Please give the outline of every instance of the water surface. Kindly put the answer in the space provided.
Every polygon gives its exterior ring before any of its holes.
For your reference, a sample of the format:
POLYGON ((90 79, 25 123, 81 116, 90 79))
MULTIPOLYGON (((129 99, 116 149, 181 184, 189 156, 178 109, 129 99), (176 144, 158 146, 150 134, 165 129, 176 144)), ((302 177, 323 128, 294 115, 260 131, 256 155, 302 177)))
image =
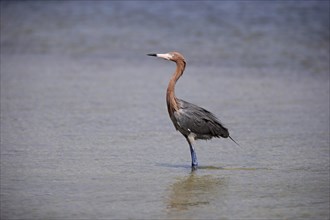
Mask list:
POLYGON ((91 2, 87 1, 33 2, 1 2, 1 218, 8 219, 267 219, 329 219, 329 3, 324 1, 282 2, 216 2, 212 1, 194 2, 91 2), (196 149, 201 169, 191 172, 189 147, 184 138, 176 132, 167 115, 164 93, 175 64, 144 55, 151 52, 162 53, 173 50, 181 51, 187 59, 187 71, 178 83, 176 91, 179 97, 202 106, 215 113, 229 129, 233 138, 240 142, 240 147, 226 139, 197 142, 196 149))

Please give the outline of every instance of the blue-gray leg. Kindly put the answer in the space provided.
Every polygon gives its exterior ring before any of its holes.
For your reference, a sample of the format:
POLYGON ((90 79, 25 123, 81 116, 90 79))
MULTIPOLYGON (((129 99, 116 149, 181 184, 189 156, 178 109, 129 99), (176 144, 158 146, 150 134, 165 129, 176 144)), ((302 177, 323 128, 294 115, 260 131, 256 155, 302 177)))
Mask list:
POLYGON ((197 157, 196 153, 190 140, 189 139, 188 137, 187 140, 189 144, 191 156, 192 162, 192 168, 197 168, 198 164, 197 157))
POLYGON ((192 167, 197 167, 198 165, 198 163, 196 153, 193 147, 191 146, 193 145, 190 145, 190 149, 192 162, 192 167))

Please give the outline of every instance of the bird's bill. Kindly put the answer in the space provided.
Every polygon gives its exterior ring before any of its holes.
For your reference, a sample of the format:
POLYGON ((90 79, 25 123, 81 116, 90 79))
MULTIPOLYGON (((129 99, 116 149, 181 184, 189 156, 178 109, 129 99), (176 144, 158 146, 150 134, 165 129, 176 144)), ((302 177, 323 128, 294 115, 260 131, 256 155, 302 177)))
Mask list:
POLYGON ((146 55, 153 56, 154 56, 168 60, 169 60, 173 57, 172 56, 170 53, 167 53, 163 54, 148 54, 146 55))

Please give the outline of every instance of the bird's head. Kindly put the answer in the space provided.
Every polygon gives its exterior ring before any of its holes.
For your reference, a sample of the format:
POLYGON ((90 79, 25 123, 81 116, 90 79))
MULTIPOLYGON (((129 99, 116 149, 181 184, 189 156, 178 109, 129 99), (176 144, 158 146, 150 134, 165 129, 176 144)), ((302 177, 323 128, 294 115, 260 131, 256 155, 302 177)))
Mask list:
POLYGON ((153 54, 148 54, 146 55, 153 56, 154 56, 165 59, 166 60, 172 61, 176 62, 180 60, 185 61, 185 59, 182 54, 181 54, 178 52, 170 52, 168 53, 161 54, 157 54, 151 53, 153 54))

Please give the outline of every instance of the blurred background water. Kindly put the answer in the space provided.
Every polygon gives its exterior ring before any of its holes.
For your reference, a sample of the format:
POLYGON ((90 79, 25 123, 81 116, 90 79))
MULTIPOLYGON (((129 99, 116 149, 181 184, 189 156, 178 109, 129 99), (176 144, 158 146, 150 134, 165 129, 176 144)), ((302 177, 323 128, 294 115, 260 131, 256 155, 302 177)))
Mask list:
POLYGON ((321 1, 88 1, 1 1, 1 219, 240 219, 283 219, 288 218, 311 219, 329 219, 329 1, 321 1), (182 52, 187 59, 187 68, 176 89, 178 97, 204 107, 215 113, 227 126, 241 147, 227 140, 199 141, 196 147, 201 168, 191 173, 189 148, 183 137, 175 131, 168 117, 165 102, 165 91, 170 75, 174 70, 174 64, 146 56, 147 53, 162 53, 175 50, 182 52))

